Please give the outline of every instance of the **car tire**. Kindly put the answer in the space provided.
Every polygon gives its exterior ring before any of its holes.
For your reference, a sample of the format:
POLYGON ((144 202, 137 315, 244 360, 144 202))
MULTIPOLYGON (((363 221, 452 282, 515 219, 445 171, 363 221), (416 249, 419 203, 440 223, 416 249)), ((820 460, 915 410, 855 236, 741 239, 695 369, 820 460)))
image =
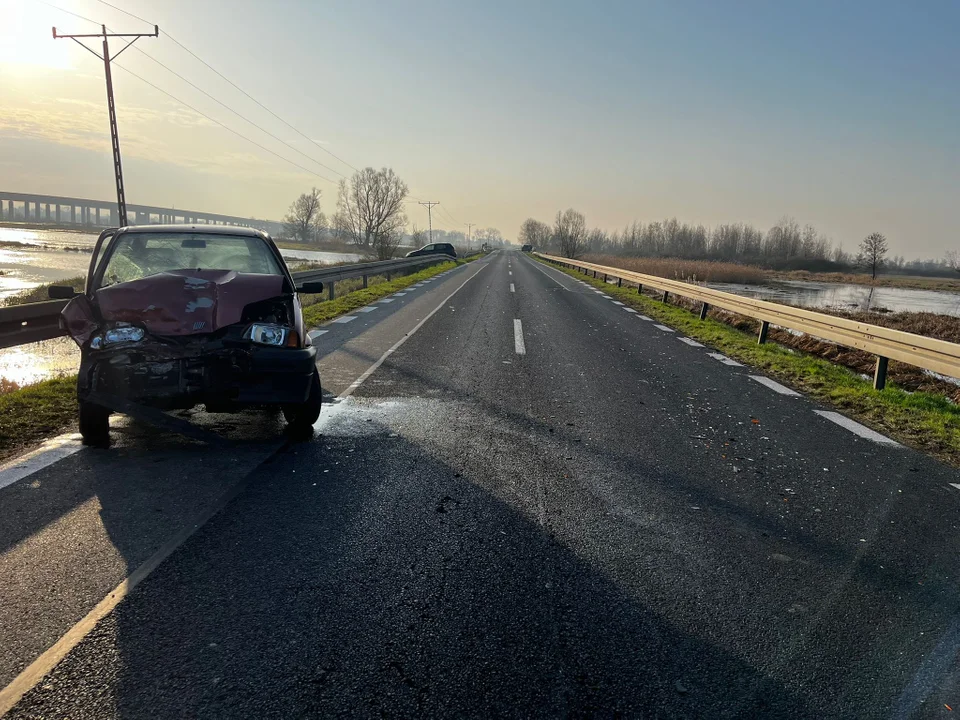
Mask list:
POLYGON ((109 445, 109 418, 111 411, 105 407, 89 402, 80 400, 79 405, 79 428, 83 444, 103 447, 109 445))
POLYGON ((302 433, 310 429, 319 417, 322 405, 322 392, 319 371, 315 369, 311 381, 309 396, 305 402, 294 405, 285 405, 282 409, 290 430, 295 433, 302 433))

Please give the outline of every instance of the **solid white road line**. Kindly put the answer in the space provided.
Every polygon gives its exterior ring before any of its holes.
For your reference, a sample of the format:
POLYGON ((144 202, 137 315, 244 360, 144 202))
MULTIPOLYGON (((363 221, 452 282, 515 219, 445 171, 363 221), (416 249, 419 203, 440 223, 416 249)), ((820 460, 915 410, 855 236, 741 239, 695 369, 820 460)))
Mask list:
POLYGON ((520 319, 514 319, 515 345, 515 352, 519 355, 525 355, 525 347, 522 328, 522 324, 520 319))
POLYGON ((783 385, 764 376, 750 375, 749 378, 771 389, 780 394, 787 396, 799 396, 801 394, 783 385))
POLYGON ((902 448, 903 446, 889 438, 836 412, 815 410, 814 412, 819 415, 861 437, 877 443, 895 447, 902 448))
POLYGON ((357 312, 368 313, 374 311, 378 309, 376 306, 368 306, 357 309, 357 312))
POLYGON ((704 347, 702 344, 690 338, 684 337, 678 337, 679 340, 693 347, 704 347))
POLYGON ((721 362, 726 365, 736 367, 743 367, 742 364, 725 356, 725 355, 718 353, 708 353, 708 356, 717 360, 721 362))
POLYGON ((511 293, 515 293, 515 287, 513 283, 511 283, 510 286, 510 291, 511 293))
POLYGON ((0 488, 6 487, 81 450, 83 447, 78 434, 67 434, 48 440, 35 450, 27 454, 0 466, 0 488))
MULTIPOLYGON (((386 359, 398 349, 411 337, 434 315, 446 305, 448 301, 474 277, 486 267, 488 263, 477 264, 477 271, 465 280, 437 306, 413 327, 411 331, 393 345, 372 365, 337 397, 343 399, 352 395, 361 384, 381 366, 386 359)), ((321 427, 327 421, 322 413, 314 428, 321 427)))
POLYGON ((342 316, 335 319, 331 322, 337 323, 344 324, 352 321, 358 318, 355 316, 342 316))
POLYGON ((666 332, 675 332, 674 329, 668 327, 664 325, 656 324, 653 326, 660 330, 666 332))

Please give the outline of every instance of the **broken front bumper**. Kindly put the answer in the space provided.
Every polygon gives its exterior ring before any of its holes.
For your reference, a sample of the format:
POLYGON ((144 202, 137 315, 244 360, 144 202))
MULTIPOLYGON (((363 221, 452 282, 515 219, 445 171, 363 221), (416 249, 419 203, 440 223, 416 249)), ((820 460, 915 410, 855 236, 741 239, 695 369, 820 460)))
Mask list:
POLYGON ((165 409, 188 408, 202 403, 211 408, 231 409, 235 406, 302 403, 308 399, 316 366, 316 348, 278 348, 258 346, 249 343, 230 347, 212 341, 207 349, 201 341, 185 345, 151 343, 106 351, 87 351, 82 358, 78 389, 80 399, 94 392, 115 395, 140 403, 165 409))

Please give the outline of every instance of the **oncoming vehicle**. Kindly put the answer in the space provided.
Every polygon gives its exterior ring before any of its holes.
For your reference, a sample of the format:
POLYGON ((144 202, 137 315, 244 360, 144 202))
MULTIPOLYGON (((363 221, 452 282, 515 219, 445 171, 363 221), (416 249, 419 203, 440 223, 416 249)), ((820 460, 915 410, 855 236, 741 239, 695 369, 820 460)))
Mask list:
POLYGON ((521 248, 522 253, 523 252, 532 252, 533 248, 532 244, 523 244, 521 248))
POLYGON ((407 253, 405 257, 413 257, 434 254, 446 254, 453 258, 457 258, 457 254, 455 249, 451 243, 435 243, 426 245, 419 249, 407 253))
MULTIPOLYGON (((265 233, 245 227, 160 225, 106 230, 99 236, 90 264, 84 292, 77 295, 70 287, 50 287, 51 298, 72 298, 61 313, 61 324, 81 348, 78 390, 80 432, 86 444, 109 443, 109 414, 120 403, 133 403, 163 410, 190 408, 203 403, 210 412, 235 412, 250 406, 278 405, 293 429, 307 430, 320 415, 321 390, 315 350, 306 334, 294 281, 273 241, 265 233)), ((320 293, 323 283, 308 283, 302 290, 320 293)))

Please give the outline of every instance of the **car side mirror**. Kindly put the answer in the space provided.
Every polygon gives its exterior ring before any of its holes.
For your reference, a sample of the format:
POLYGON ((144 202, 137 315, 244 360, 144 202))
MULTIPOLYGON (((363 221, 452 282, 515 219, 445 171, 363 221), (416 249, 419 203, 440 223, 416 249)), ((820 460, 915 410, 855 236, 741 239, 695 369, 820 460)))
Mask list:
POLYGON ((305 281, 299 289, 299 293, 310 294, 318 294, 323 292, 324 284, 319 281, 305 281))
POLYGON ((51 285, 48 289, 48 295, 50 299, 57 300, 70 300, 79 294, 72 286, 63 286, 51 285))

